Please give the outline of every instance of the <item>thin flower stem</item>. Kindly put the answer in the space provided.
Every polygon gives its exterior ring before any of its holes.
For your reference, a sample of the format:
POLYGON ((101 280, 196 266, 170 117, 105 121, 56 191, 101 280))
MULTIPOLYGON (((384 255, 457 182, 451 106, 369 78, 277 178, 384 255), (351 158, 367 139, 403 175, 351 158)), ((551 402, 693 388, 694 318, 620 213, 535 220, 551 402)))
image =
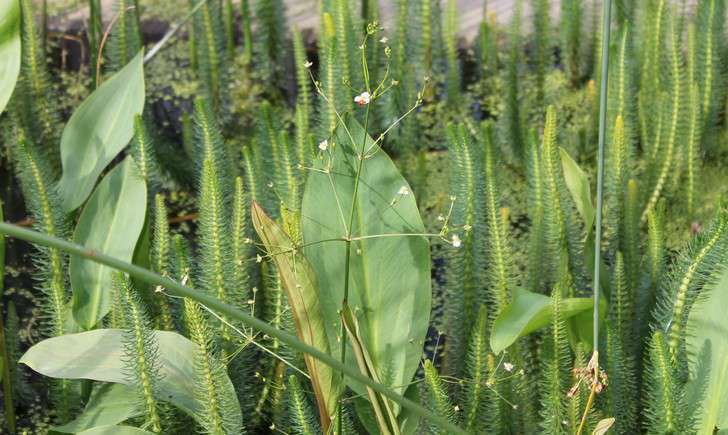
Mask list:
POLYGON ((200 0, 188 13, 183 19, 174 24, 154 46, 150 50, 144 57, 143 62, 145 64, 151 60, 187 21, 199 10, 201 6, 208 2, 208 0, 200 0))
MULTIPOLYGON (((350 211, 349 222, 347 229, 346 242, 344 288, 344 293, 342 301, 342 307, 348 305, 350 269, 351 247, 351 235, 357 200, 361 174, 364 160, 364 151, 366 144, 367 132, 370 109, 370 104, 367 104, 363 129, 363 136, 361 150, 358 156, 358 166, 354 182, 355 184, 350 211)), ((347 339, 344 323, 342 322, 340 328, 341 345, 340 358, 340 363, 345 364, 347 339)), ((342 406, 339 402, 337 414, 337 433, 340 435, 343 421, 342 418, 342 406)))

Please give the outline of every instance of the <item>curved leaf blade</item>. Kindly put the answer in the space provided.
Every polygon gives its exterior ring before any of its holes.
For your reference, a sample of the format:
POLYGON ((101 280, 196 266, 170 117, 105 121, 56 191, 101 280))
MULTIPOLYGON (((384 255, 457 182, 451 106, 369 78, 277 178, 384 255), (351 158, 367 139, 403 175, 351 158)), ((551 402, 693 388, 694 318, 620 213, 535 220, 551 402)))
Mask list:
MULTIPOLYGON (((357 317, 363 342, 378 370, 388 370, 384 383, 403 395, 418 366, 428 325, 431 302, 430 264, 429 242, 425 237, 400 235, 425 233, 416 203, 409 186, 385 152, 379 148, 351 116, 346 122, 352 137, 358 142, 366 137, 367 157, 364 162, 354 214, 353 236, 390 235, 353 241, 351 246, 349 304, 357 317)), ((346 130, 339 125, 332 145, 316 159, 315 168, 308 176, 302 206, 302 222, 305 254, 316 272, 322 297, 321 303, 332 354, 340 353, 340 311, 344 294, 346 244, 342 239, 347 233, 348 218, 352 203, 360 144, 355 149, 346 130), (335 241, 310 244, 331 239, 335 241)), ((359 394, 366 395, 365 387, 355 382, 349 382, 350 386, 359 394)), ((357 368, 352 351, 348 349, 347 365, 357 368)))
MULTIPOLYGON (((125 331, 117 329, 98 329, 91 331, 64 335, 43 340, 30 348, 21 358, 19 362, 25 364, 35 371, 49 377, 69 379, 86 379, 130 385, 130 381, 125 373, 123 336, 125 331)), ((196 344, 175 332, 161 331, 153 331, 159 347, 160 399, 169 402, 195 418, 203 411, 195 397, 195 386, 194 355, 196 344)), ((226 376, 225 393, 233 403, 237 403, 237 397, 230 379, 226 376)), ((239 419, 242 425, 242 415, 239 419)))
MULTIPOLYGON (((528 334, 549 324, 552 315, 551 300, 548 296, 516 288, 513 295, 513 302, 503 309, 494 322, 490 340, 491 349, 496 355, 515 342, 519 338, 528 334)), ((593 300, 589 298, 567 298, 562 300, 563 306, 562 311, 564 318, 569 318, 591 310, 593 306, 593 300)))
MULTIPOLYGON (((329 344, 319 301, 321 300, 315 274, 310 264, 300 251, 295 250, 294 244, 288 236, 273 220, 269 218, 257 203, 253 202, 251 207, 252 221, 256 231, 278 269, 293 314, 297 336, 304 342, 329 354, 329 344)), ((330 424, 330 417, 336 413, 337 403, 343 389, 340 376, 329 367, 305 353, 304 357, 319 408, 320 419, 325 432, 330 424)))
POLYGON ((3 112, 12 94, 15 87, 20 69, 21 57, 20 20, 20 15, 19 4, 17 0, 0 0, 0 113, 3 112))
MULTIPOLYGON (((74 242, 124 261, 131 262, 137 241, 144 225, 147 200, 146 185, 139 175, 132 158, 128 157, 102 179, 83 210, 73 236, 74 242)), ((89 260, 75 256, 71 256, 69 267, 71 284, 73 289, 72 306, 73 317, 82 328, 87 330, 93 328, 109 312, 111 301, 110 294, 112 269, 89 260)))
POLYGON ((143 63, 143 51, 140 51, 125 67, 106 81, 84 100, 72 115, 64 129, 61 140, 61 156, 63 171, 58 189, 64 211, 69 212, 79 207, 89 196, 101 172, 128 143, 133 136, 133 120, 135 115, 143 113, 145 94, 143 63))
POLYGON ((596 212, 591 193, 589 178, 586 174, 563 148, 560 148, 561 161, 564 175, 565 183, 575 203, 576 207, 584 222, 588 234, 591 230, 595 218, 596 212))

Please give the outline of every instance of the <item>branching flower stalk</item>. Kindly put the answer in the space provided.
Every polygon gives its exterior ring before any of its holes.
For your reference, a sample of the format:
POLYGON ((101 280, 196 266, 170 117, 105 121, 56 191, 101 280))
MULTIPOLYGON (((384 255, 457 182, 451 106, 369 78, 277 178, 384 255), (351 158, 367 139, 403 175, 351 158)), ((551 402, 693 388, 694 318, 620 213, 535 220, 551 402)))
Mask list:
MULTIPOLYGON (((351 198, 352 203, 346 228, 347 232, 345 236, 347 239, 346 243, 344 285, 344 292, 342 302, 342 307, 348 306, 351 251, 351 240, 355 214, 362 169, 363 167, 370 111, 372 100, 366 102, 365 116, 363 126, 363 136, 358 154, 358 163, 354 183, 354 190, 351 198)), ((366 42, 369 36, 375 32, 372 28, 372 32, 367 31, 362 46, 362 69, 364 73, 366 93, 369 95, 371 88, 368 75, 366 59, 366 42)), ((341 345, 340 360, 342 364, 346 362, 346 346, 347 336, 344 324, 342 321, 340 332, 341 345)), ((342 422, 342 410, 340 404, 337 414, 337 433, 341 434, 342 422)), ((352 146, 356 147, 356 143, 352 143, 352 146)))

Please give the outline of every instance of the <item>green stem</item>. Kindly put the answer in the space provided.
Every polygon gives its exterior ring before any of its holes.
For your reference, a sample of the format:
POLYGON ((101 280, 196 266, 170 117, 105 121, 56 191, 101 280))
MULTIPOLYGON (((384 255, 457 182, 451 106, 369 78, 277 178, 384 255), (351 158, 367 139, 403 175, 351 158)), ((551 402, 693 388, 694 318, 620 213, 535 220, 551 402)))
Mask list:
MULTIPOLYGON (((7 347, 5 337, 4 326, 2 297, 4 292, 5 252, 5 241, 3 236, 0 236, 0 358, 2 358, 3 368, 3 393, 5 412, 5 418, 8 431, 12 434, 16 432, 15 419, 15 412, 13 400, 13 389, 10 371, 10 359, 7 351, 7 347)), ((2 203, 0 200, 0 219, 3 219, 2 203)))
MULTIPOLYGON (((11 434, 15 434, 15 413, 13 399, 13 389, 10 371, 10 360, 7 351, 4 328, 4 320, 2 314, 2 301, 0 298, 0 357, 2 358, 3 368, 3 394, 5 413, 5 419, 8 430, 11 434)), ((1 268, 4 269, 4 260, 1 268)))
MULTIPOLYGON (((349 285, 351 249, 351 241, 353 222, 359 186, 360 177, 363 166, 366 143, 368 123, 370 110, 370 106, 368 103, 365 114, 365 121, 363 127, 363 136, 361 149, 357 157, 359 161, 358 162, 357 170, 354 183, 355 183, 351 206, 346 238, 345 270, 344 285, 344 294, 342 302, 342 309, 348 305, 349 285)), ((341 343, 340 360, 341 364, 345 364, 347 339, 344 323, 341 321, 340 331, 341 343)), ((341 402, 339 402, 337 413, 337 434, 341 434, 342 422, 342 415, 341 402)))
POLYGON ((604 154, 606 126, 609 52, 611 17, 611 0, 605 0, 603 4, 602 43, 600 96, 599 117, 598 156, 597 181, 596 216, 596 226, 594 251, 593 295, 594 299, 593 322, 593 340, 594 352, 598 351, 599 333, 599 291, 601 256, 602 226, 603 183, 604 173, 604 154))
POLYGON ((153 286, 160 286, 176 296, 189 298, 230 319, 238 320, 248 326, 277 339, 299 352, 306 353, 352 379, 369 387, 411 411, 415 415, 422 417, 439 426, 448 433, 466 434, 466 432, 441 417, 434 414, 429 410, 397 393, 388 387, 374 381, 354 368, 347 366, 332 356, 299 340, 294 336, 278 329, 261 320, 214 297, 191 288, 146 269, 71 242, 8 223, 0 222, 0 233, 36 244, 53 248, 84 258, 126 273, 153 286))

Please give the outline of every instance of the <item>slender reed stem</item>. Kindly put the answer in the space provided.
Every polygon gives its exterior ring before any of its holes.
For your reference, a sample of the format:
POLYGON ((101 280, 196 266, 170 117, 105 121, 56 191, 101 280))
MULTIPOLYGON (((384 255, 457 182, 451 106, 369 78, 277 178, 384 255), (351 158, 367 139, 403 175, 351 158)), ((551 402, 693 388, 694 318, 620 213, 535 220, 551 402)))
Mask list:
POLYGON ((604 166, 604 153, 606 126, 607 104, 609 52, 611 18, 611 0, 604 0, 603 5, 602 42, 602 56, 600 94, 599 119, 597 183, 596 214, 596 222, 593 285, 594 304, 593 317, 593 351, 598 352, 599 328, 599 292, 601 255, 603 190, 604 166))
MULTIPOLYGON (((13 400, 13 388, 10 370, 10 359, 7 350, 8 349, 5 336, 3 310, 2 296, 4 292, 5 253, 5 243, 4 236, 0 236, 0 358, 2 358, 3 371, 2 375, 3 395, 6 425, 9 433, 13 434, 16 432, 15 411, 13 400)), ((3 219, 2 204, 0 201, 0 219, 3 219)))

